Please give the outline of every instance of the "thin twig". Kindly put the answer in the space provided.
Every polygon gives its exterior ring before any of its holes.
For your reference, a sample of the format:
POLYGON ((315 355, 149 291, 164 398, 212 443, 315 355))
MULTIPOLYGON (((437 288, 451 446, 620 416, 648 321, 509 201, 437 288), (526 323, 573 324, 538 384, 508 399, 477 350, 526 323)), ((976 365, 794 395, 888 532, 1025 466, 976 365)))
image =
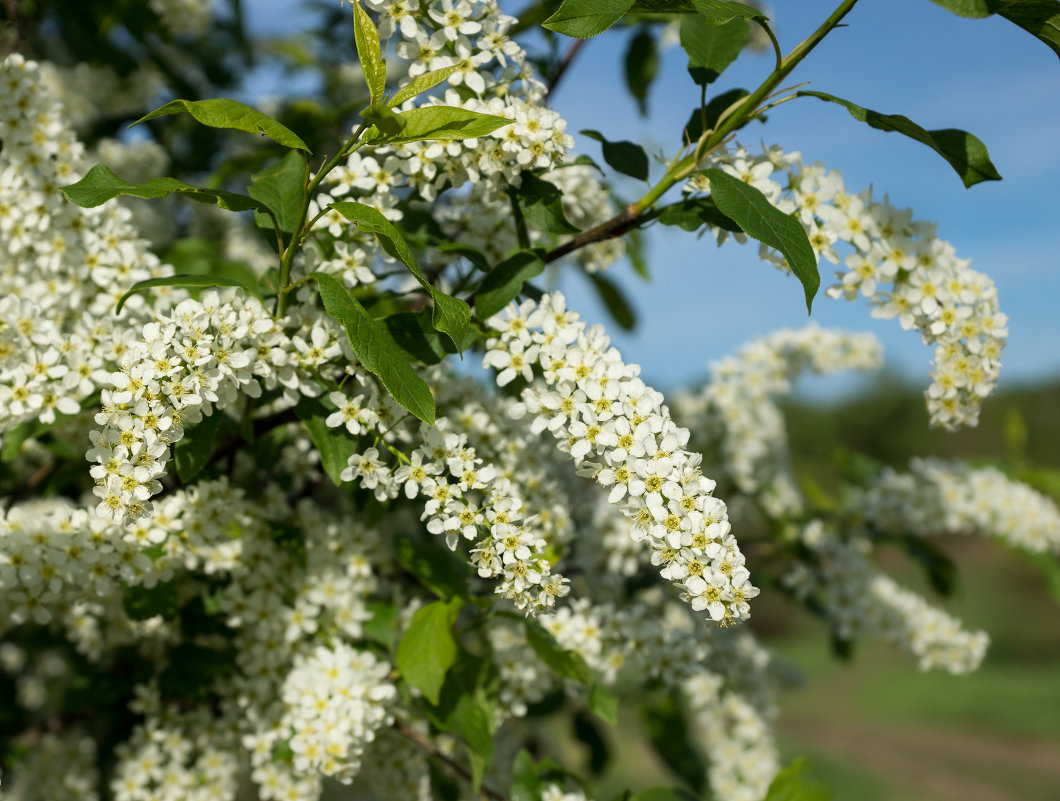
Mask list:
POLYGON ((561 80, 588 39, 577 39, 570 47, 558 67, 555 73, 549 82, 546 93, 545 103, 548 103, 561 80))
MULTIPOLYGON (((472 784, 472 777, 469 771, 450 757, 442 752, 426 738, 408 726, 397 721, 393 727, 396 731, 408 739, 414 742, 440 761, 470 784, 472 784)), ((484 784, 480 788, 480 797, 492 801, 508 801, 507 797, 484 784)))

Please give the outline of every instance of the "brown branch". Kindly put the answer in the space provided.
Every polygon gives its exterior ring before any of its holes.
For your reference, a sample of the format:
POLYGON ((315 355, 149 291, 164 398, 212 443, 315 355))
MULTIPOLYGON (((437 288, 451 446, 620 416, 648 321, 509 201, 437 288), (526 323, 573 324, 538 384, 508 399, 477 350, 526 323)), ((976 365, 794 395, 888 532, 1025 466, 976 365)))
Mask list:
POLYGON ((577 39, 570 47, 551 78, 547 87, 545 102, 547 105, 558 85, 568 70, 574 60, 588 39, 577 39))
POLYGON ((600 224, 577 235, 567 242, 546 253, 545 262, 549 263, 592 243, 621 236, 636 226, 640 219, 643 212, 637 204, 630 204, 614 217, 600 224))
POLYGON ((55 471, 59 465, 59 460, 52 459, 36 470, 23 484, 16 488, 8 498, 4 499, 3 504, 6 508, 9 508, 19 501, 27 497, 55 471))
MULTIPOLYGON (((450 757, 439 750, 433 743, 410 727, 400 722, 395 722, 393 728, 399 733, 408 739, 414 742, 443 763, 471 785, 473 782, 472 777, 469 771, 450 757)), ((480 797, 492 801, 508 801, 507 797, 484 784, 480 788, 480 797)))

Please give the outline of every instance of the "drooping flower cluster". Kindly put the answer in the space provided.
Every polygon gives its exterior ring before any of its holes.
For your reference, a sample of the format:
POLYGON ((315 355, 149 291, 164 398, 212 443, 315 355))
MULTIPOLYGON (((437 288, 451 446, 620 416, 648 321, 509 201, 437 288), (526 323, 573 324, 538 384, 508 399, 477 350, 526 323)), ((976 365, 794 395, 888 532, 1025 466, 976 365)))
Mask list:
POLYGON ((301 384, 300 370, 315 370, 342 351, 331 329, 323 320, 312 328, 308 343, 299 336, 289 338, 260 302, 229 289, 223 296, 214 290, 204 294, 202 300, 182 300, 170 314, 144 326, 142 341, 129 344, 121 359, 121 369, 108 377, 109 388, 101 390, 102 409, 94 417, 101 430, 92 434, 93 447, 88 453, 99 499, 97 515, 128 523, 151 514, 150 497, 161 492, 171 445, 183 437, 185 424, 195 423, 234 404, 241 394, 260 396, 263 382, 267 388, 280 384, 297 392, 301 384))
MULTIPOLYGON (((469 558, 481 578, 498 580, 496 592, 513 601, 518 608, 534 614, 552 607, 556 599, 567 594, 566 579, 552 571, 544 552, 547 541, 526 518, 527 507, 509 478, 500 477, 495 465, 486 463, 469 444, 467 434, 454 430, 454 424, 446 418, 436 418, 434 427, 421 425, 416 435, 393 427, 379 430, 381 439, 418 443, 407 456, 388 442, 388 449, 399 458, 396 466, 384 461, 387 455, 374 446, 351 455, 340 479, 357 482, 383 500, 404 496, 411 500, 422 496, 425 503, 421 517, 430 533, 443 536, 450 550, 455 550, 462 539, 473 543, 469 558)), ((352 435, 376 430, 380 419, 394 419, 383 396, 374 388, 351 397, 341 392, 333 392, 329 399, 338 409, 325 420, 329 426, 346 429, 352 435)))
POLYGON ((386 679, 391 667, 368 651, 357 651, 344 643, 332 647, 318 646, 306 656, 297 658, 284 683, 282 697, 286 709, 284 723, 293 732, 289 742, 295 771, 310 773, 316 771, 349 784, 360 769, 362 756, 366 747, 374 738, 376 730, 390 723, 389 702, 396 697, 396 687, 386 679))
POLYGON ((1025 484, 1010 479, 999 470, 990 467, 976 468, 962 462, 947 462, 935 459, 913 459, 906 474, 886 467, 868 488, 852 496, 851 505, 873 528, 889 532, 905 533, 928 537, 941 534, 971 534, 998 538, 1009 544, 1034 552, 1060 553, 1060 512, 1054 502, 1025 484))
POLYGON ((0 63, 0 222, 4 246, 0 250, 0 436, 23 423, 36 420, 47 423, 80 410, 81 403, 104 383, 108 366, 116 364, 134 336, 128 327, 146 318, 142 299, 132 299, 124 322, 118 326, 111 313, 115 302, 133 282, 159 276, 163 267, 129 223, 129 212, 114 206, 83 210, 65 201, 58 188, 74 181, 87 167, 83 147, 69 128, 62 108, 44 88, 39 66, 15 54, 0 63))
POLYGON ((847 369, 866 370, 878 369, 882 362, 882 347, 873 335, 826 329, 812 324, 800 329, 785 329, 755 340, 742 347, 736 354, 712 363, 710 380, 696 394, 681 394, 675 402, 675 412, 704 440, 705 454, 741 493, 758 496, 759 501, 768 505, 773 515, 797 511, 801 505, 788 460, 787 434, 782 413, 775 400, 790 393, 794 381, 805 372, 825 374, 847 369))
POLYGON ((870 560, 871 544, 865 537, 853 536, 843 540, 822 522, 816 520, 799 531, 799 541, 814 554, 815 565, 798 564, 781 580, 797 597, 807 598, 812 595, 825 611, 837 636, 845 640, 866 635, 879 637, 908 650, 917 657, 920 669, 942 668, 953 674, 964 674, 978 669, 990 640, 985 631, 971 632, 963 628, 959 620, 932 606, 919 595, 901 587, 892 579, 876 569, 870 560))
POLYGON ((748 600, 757 595, 730 527, 724 503, 710 494, 715 484, 699 472, 700 457, 683 449, 690 433, 674 424, 659 394, 638 379, 639 366, 625 364, 599 325, 588 329, 575 312, 567 311, 562 294, 545 295, 539 303, 528 301, 490 320, 501 336, 488 341, 484 363, 498 370, 497 381, 503 387, 518 376, 532 382, 522 393, 525 410, 534 416, 533 431, 550 431, 583 472, 610 489, 609 499, 633 521, 632 532, 635 539, 646 540, 661 574, 682 588, 693 609, 706 610, 715 621, 741 620, 748 616, 748 600))
MULTIPOLYGON (((987 276, 969 268, 969 261, 958 259, 950 243, 936 237, 935 224, 913 220, 911 210, 894 208, 888 199, 873 201, 870 190, 854 195, 847 192, 839 171, 827 171, 822 164, 804 165, 799 153, 784 153, 776 146, 756 155, 741 148, 721 155, 716 166, 759 189, 783 211, 801 219, 817 254, 838 265, 837 243, 845 243, 853 251, 842 260, 846 270, 835 273, 841 282, 827 289, 828 296, 855 300, 859 295, 870 301, 874 317, 897 318, 903 328, 919 330, 926 345, 935 346, 931 385, 925 393, 932 424, 949 429, 976 425, 982 399, 993 391, 999 374, 1001 353, 1006 342, 1008 317, 999 310, 996 286, 987 276)), ((783 257, 762 245, 761 256, 783 269, 788 269, 783 257)), ((685 187, 692 192, 709 189, 709 181, 700 174, 685 187)), ((719 241, 727 234, 719 230, 719 241)))

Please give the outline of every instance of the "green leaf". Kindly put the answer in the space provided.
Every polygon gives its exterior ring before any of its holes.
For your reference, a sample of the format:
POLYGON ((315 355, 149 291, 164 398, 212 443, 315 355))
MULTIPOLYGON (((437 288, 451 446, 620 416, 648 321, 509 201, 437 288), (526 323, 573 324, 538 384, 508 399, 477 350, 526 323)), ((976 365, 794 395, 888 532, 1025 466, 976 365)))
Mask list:
POLYGON ((1060 56, 1060 3, 1055 0, 931 0, 938 5, 960 16, 976 18, 983 18, 993 14, 997 14, 1033 35, 1060 56))
POLYGON ((681 779, 698 794, 702 795, 706 784, 706 765, 700 753, 691 741, 686 711, 682 704, 673 696, 665 695, 640 706, 642 729, 657 754, 677 777, 681 779))
POLYGON ((598 683, 594 683, 590 691, 589 700, 590 709, 603 720, 612 725, 617 725, 618 698, 598 683))
POLYGON ((395 555, 399 564, 421 584, 443 600, 467 597, 469 581, 472 575, 472 570, 469 564, 441 545, 436 536, 419 533, 397 537, 394 544, 395 555))
POLYGON ((658 72, 659 61, 655 38, 650 29, 642 27, 631 40, 626 51, 624 62, 624 70, 627 87, 637 103, 639 113, 642 117, 647 115, 647 100, 650 87, 658 72))
POLYGON ((765 21, 769 19, 760 10, 743 3, 724 0, 691 0, 698 14, 712 25, 723 25, 734 19, 758 20, 765 21))
POLYGON ((452 350, 445 347, 449 340, 442 337, 434 328, 430 318, 430 312, 425 310, 421 312, 401 312, 388 316, 381 321, 386 327, 397 345, 410 359, 414 359, 426 365, 436 364, 443 360, 452 350))
POLYGON ((749 38, 749 25, 745 19, 732 19, 724 24, 711 23, 701 15, 684 15, 680 22, 680 42, 689 59, 688 70, 694 81, 699 85, 707 85, 715 81, 738 56, 746 45, 749 38))
POLYGON ((603 32, 624 16, 633 5, 633 0, 564 0, 558 9, 542 23, 543 28, 571 37, 584 39, 593 37, 603 32))
POLYGON ((816 257, 805 230, 798 220, 782 212, 768 200, 761 191, 718 169, 709 169, 704 171, 710 182, 711 196, 721 212, 734 221, 750 236, 777 250, 784 255, 791 270, 803 285, 808 314, 820 283, 816 257))
POLYGON ((656 219, 663 225, 678 227, 693 233, 706 224, 728 231, 735 232, 742 230, 736 223, 721 212, 711 197, 690 197, 664 207, 660 210, 656 219))
MULTIPOLYGON (((693 109, 688 122, 684 128, 682 143, 689 144, 697 142, 705 131, 714 129, 718 124, 722 114, 731 106, 749 94, 746 89, 736 88, 725 92, 712 98, 704 107, 697 107, 693 109)), ((757 119, 765 121, 764 115, 758 115, 757 119)))
POLYGON ((457 653, 457 646, 451 632, 451 626, 455 623, 462 600, 436 601, 419 608, 414 614, 408 628, 402 636, 398 646, 395 659, 397 668, 408 685, 420 690, 431 704, 438 705, 442 686, 447 672, 455 660, 457 653))
POLYGON ((992 14, 989 9, 987 0, 933 0, 931 1, 957 15, 970 18, 984 18, 992 14))
POLYGON ((187 112, 202 125, 222 129, 232 129, 264 135, 283 146, 301 150, 309 154, 309 149, 296 134, 264 113, 235 100, 223 98, 192 101, 180 99, 174 100, 151 112, 132 124, 136 125, 151 119, 167 115, 187 112))
POLYGON ((193 200, 215 204, 222 209, 239 212, 253 209, 263 212, 269 212, 268 207, 260 201, 236 193, 193 186, 169 177, 160 177, 141 183, 132 183, 124 181, 104 165, 94 165, 80 181, 60 189, 70 201, 84 208, 96 207, 118 196, 132 196, 147 199, 166 197, 172 192, 177 192, 193 200))
POLYGON ((540 801, 541 795, 541 783, 537 775, 537 767, 529 753, 525 750, 520 750, 515 759, 513 766, 510 794, 511 801, 540 801))
POLYGON ((180 274, 141 281, 135 284, 119 298, 114 314, 119 314, 127 299, 136 293, 159 286, 169 286, 190 288, 194 287, 231 286, 238 286, 252 294, 256 294, 257 287, 247 285, 244 281, 213 275, 191 274, 180 274))
POLYGON ((371 613, 372 617, 362 623, 362 629, 364 636, 382 645, 389 650, 392 649, 398 634, 398 610, 394 602, 388 601, 375 601, 367 604, 367 610, 371 613))
POLYGON ((543 232, 557 234, 568 234, 577 233, 581 230, 569 222, 564 214, 562 206, 562 191, 554 184, 538 177, 527 171, 522 171, 520 187, 514 190, 519 207, 527 221, 543 232))
POLYGON ((791 766, 780 771, 770 785, 765 801, 830 801, 833 792, 826 786, 807 775, 805 759, 796 759, 791 766))
POLYGON ((359 61, 369 89, 372 104, 379 103, 384 96, 386 77, 386 64, 382 57, 378 31, 370 17, 361 6, 359 0, 353 0, 355 43, 359 61))
POLYGON ((386 328, 368 314, 367 310, 346 288, 342 283, 329 274, 315 272, 310 274, 317 282, 320 295, 327 313, 343 324, 354 352, 364 368, 378 377, 396 402, 419 419, 433 425, 435 418, 435 405, 429 387, 410 366, 403 353, 386 328))
POLYGON ((391 107, 397 106, 409 99, 429 90, 447 79, 456 71, 457 67, 453 65, 424 73, 416 77, 409 83, 402 87, 387 101, 387 105, 391 107))
POLYGON ((956 129, 926 130, 904 116, 882 114, 829 94, 812 91, 799 91, 796 95, 813 97, 843 106, 856 119, 874 128, 885 131, 895 131, 924 144, 937 152, 953 167, 967 188, 981 182, 991 180, 1001 180, 1001 176, 991 161, 985 145, 975 135, 956 129))
POLYGON ((208 464, 217 440, 222 415, 216 408, 210 416, 204 416, 200 422, 186 428, 183 437, 174 444, 173 455, 177 474, 183 484, 187 484, 208 464))
POLYGON ((401 112, 394 112, 404 123, 404 128, 397 134, 387 134, 376 128, 370 129, 363 135, 363 141, 375 144, 396 144, 427 140, 461 140, 485 136, 495 130, 513 123, 512 119, 444 105, 427 105, 401 112))
POLYGON ((544 252, 540 249, 518 251, 517 253, 497 265, 481 282, 476 292, 474 301, 476 314, 485 321, 503 309, 509 302, 517 297, 525 282, 542 273, 545 269, 544 252))
POLYGON ((333 427, 326 425, 326 419, 334 412, 318 400, 303 397, 295 407, 295 414, 306 427, 321 459, 321 465, 334 484, 338 486, 342 484, 341 473, 347 468, 350 457, 361 452, 357 440, 349 434, 345 426, 333 427))
POLYGON ((647 182, 649 174, 649 162, 647 154, 641 146, 629 141, 610 141, 596 130, 586 129, 579 133, 602 143, 602 151, 606 163, 619 172, 647 182))
POLYGON ((550 633, 539 623, 532 619, 525 620, 527 641, 536 654, 549 668, 562 677, 569 678, 587 686, 593 682, 593 673, 581 655, 576 652, 563 648, 550 633))
MULTIPOLYGON (((280 231, 290 234, 295 233, 300 221, 304 204, 309 172, 308 160, 297 150, 291 150, 280 161, 251 176, 252 183, 248 188, 248 194, 254 199, 262 203, 271 211, 280 231)), ((265 227, 271 227, 269 222, 258 222, 265 227)))
POLYGON ((475 656, 460 648, 456 660, 447 674, 436 706, 425 705, 425 712, 433 724, 441 730, 455 734, 463 739, 467 748, 472 771, 472 785, 476 794, 481 784, 482 776, 493 755, 494 713, 498 681, 497 669, 492 662, 475 656))
POLYGON ((636 325, 636 316, 628 300, 617 284, 610 278, 601 273, 592 273, 588 274, 598 294, 614 320, 625 330, 632 330, 636 325))
POLYGON ((388 105, 378 103, 361 110, 360 115, 365 121, 374 125, 382 134, 389 136, 398 135, 405 129, 406 121, 400 114, 392 110, 388 105))
POLYGON ((175 581, 158 582, 151 588, 140 585, 126 586, 123 592, 122 601, 125 612, 131 620, 142 621, 157 616, 161 616, 167 620, 172 620, 177 616, 179 608, 179 598, 175 581))
POLYGON ((433 286, 418 268, 413 255, 400 231, 377 210, 364 204, 348 201, 334 203, 330 206, 356 225, 361 230, 375 235, 386 252, 403 263, 430 295, 434 303, 433 323, 435 328, 449 336, 458 350, 462 347, 467 332, 471 314, 470 308, 466 302, 446 294, 433 286))

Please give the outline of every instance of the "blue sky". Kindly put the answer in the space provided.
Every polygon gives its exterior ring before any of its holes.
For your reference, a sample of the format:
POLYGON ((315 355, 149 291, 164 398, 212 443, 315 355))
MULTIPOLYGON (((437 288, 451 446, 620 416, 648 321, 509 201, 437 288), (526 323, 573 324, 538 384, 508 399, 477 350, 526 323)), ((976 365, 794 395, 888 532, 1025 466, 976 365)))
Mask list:
MULTIPOLYGON (((745 144, 776 143, 842 171, 849 191, 873 185, 875 197, 888 194, 895 205, 912 207, 917 218, 937 221, 939 234, 998 284, 1002 309, 1012 317, 1001 385, 1058 376, 1060 369, 1060 316, 1054 311, 1060 296, 1056 188, 1060 183, 1060 63, 1046 46, 1002 18, 966 21, 925 0, 863 0, 791 77, 883 113, 903 113, 926 128, 963 128, 982 138, 1004 179, 967 188, 936 153, 898 134, 880 132, 855 121, 842 108, 807 97, 776 108, 766 124, 747 130, 745 144)), ((642 283, 627 265, 617 265, 611 274, 629 290, 641 322, 632 335, 608 327, 627 360, 642 364, 645 376, 664 388, 686 383, 703 374, 706 366, 752 336, 807 321, 800 285, 755 258, 756 246, 716 245, 677 229, 659 228, 648 232, 652 283, 642 283)), ((628 139, 671 154, 699 93, 685 71, 686 58, 678 47, 663 53, 647 119, 639 116, 620 79, 628 32, 612 30, 588 42, 554 96, 552 106, 567 118, 569 132, 596 127, 611 139, 628 139)), ((885 342, 889 364, 915 383, 927 386, 930 352, 915 333, 901 330, 895 321, 872 320, 867 306, 818 296, 812 318, 820 324, 873 331, 885 342)), ((783 51, 789 51, 831 11, 835 2, 780 0, 769 9, 783 51)), ((772 54, 742 56, 718 82, 716 92, 737 86, 753 88, 771 69, 772 54)), ((295 1, 255 0, 246 7, 253 27, 272 34, 279 19, 288 33, 295 1)), ((558 281, 572 304, 592 320, 606 320, 584 279, 570 271, 558 281)), ((600 160, 597 143, 580 136, 576 148, 600 160)), ((645 189, 632 181, 620 185, 632 200, 645 189)), ((526 1, 501 0, 506 11, 517 12, 526 1)), ((822 285, 830 283, 832 265, 822 263, 822 285)))

